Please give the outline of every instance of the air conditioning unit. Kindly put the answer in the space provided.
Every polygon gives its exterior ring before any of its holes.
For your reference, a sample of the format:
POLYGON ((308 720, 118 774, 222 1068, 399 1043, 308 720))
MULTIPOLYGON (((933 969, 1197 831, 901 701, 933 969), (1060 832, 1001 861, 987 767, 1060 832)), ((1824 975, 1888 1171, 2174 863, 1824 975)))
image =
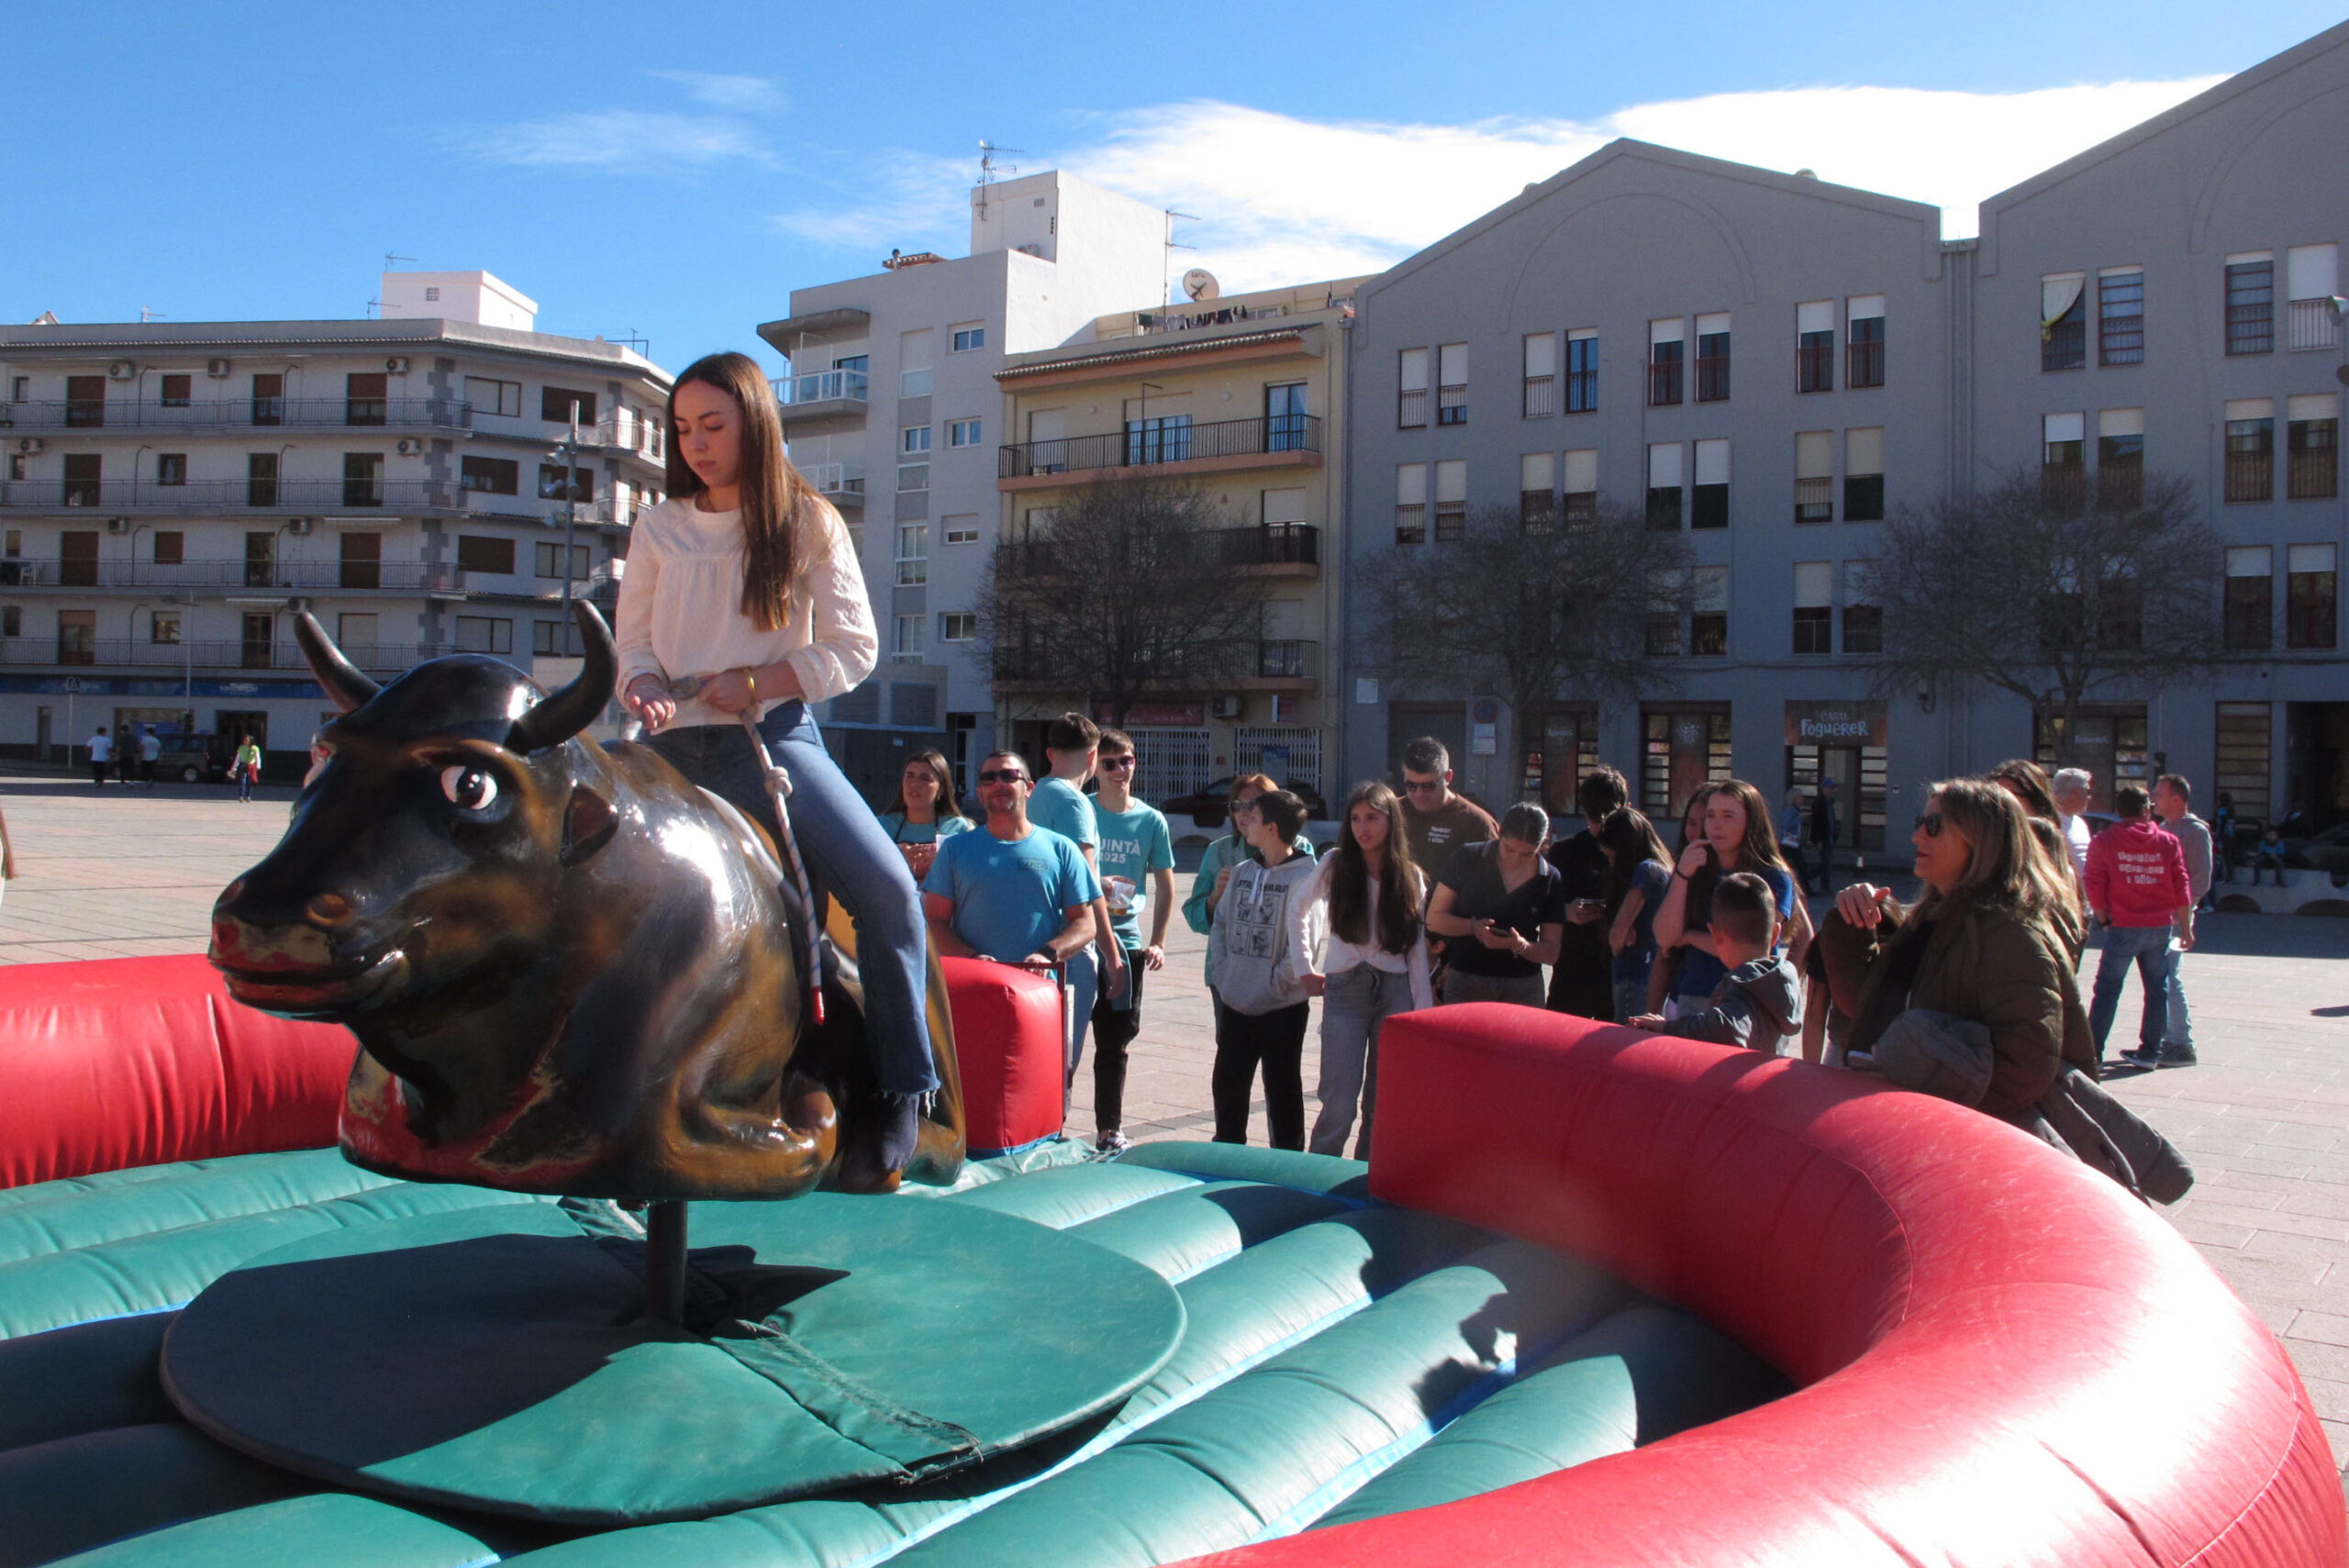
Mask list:
POLYGON ((215 379, 226 378, 230 374, 231 361, 225 358, 213 358, 206 361, 206 374, 215 379))
POLYGON ((395 374, 404 374, 408 373, 411 361, 408 356, 395 356, 388 358, 385 361, 386 372, 395 374))
POLYGON ((425 450, 425 442, 418 439, 402 439, 395 443, 397 453, 406 456, 418 455, 425 450))
POLYGON ((289 533, 295 536, 306 536, 314 530, 316 524, 316 518, 306 517, 297 517, 290 519, 286 527, 289 533))
POLYGON ((303 613, 312 610, 312 600, 306 597, 292 596, 287 599, 284 606, 287 613, 303 613))
POLYGON ((109 379, 119 382, 126 382, 135 379, 137 373, 137 367, 134 362, 127 361, 119 361, 110 363, 107 373, 109 379))
POLYGON ((41 453, 45 449, 45 441, 39 438, 22 438, 16 444, 17 452, 28 455, 41 453))
POLYGON ((1238 694, 1215 696, 1210 702, 1210 710, 1213 717, 1225 719, 1236 719, 1242 715, 1245 706, 1245 698, 1238 694))
POLYGON ((118 535, 128 533, 131 526, 128 518, 122 517, 111 517, 105 521, 107 533, 118 535))

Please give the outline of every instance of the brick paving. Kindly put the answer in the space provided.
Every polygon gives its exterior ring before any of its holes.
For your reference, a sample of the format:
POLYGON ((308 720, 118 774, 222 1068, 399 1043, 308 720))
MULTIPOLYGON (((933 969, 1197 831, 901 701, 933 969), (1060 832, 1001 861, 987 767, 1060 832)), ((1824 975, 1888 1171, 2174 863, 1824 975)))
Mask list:
MULTIPOLYGON (((2202 948, 2186 961, 2201 1065, 2189 1070, 2116 1074, 2114 1089, 2187 1151, 2199 1174, 2193 1193, 2165 1213, 2285 1341, 2332 1435, 2336 1457, 2349 1456, 2349 920, 2274 915, 2221 915, 2201 922, 2202 948)), ((0 963, 202 951, 209 906, 221 886, 263 854, 282 831, 290 789, 265 785, 254 805, 240 805, 227 786, 161 784, 155 789, 95 788, 57 773, 0 773, 0 799, 17 850, 20 875, 0 901, 0 963)), ((1137 1140, 1208 1136, 1212 1020, 1201 971, 1204 945, 1176 917, 1166 967, 1147 983, 1144 1029, 1133 1050, 1127 1092, 1127 1131, 1137 1140)), ((1078 1075, 1068 1124, 1072 1136, 1094 1133, 1090 1064, 1078 1075)), ((2138 1010, 2132 977, 2108 1050, 2133 1043, 2138 1010)), ((1315 1080, 1318 1029, 1308 1035, 1305 1076, 1309 1095, 1315 1080)), ((1252 1118, 1252 1139, 1264 1139, 1261 1102, 1252 1118)), ((2091 952, 2082 974, 2085 986, 2100 959, 2091 952)))

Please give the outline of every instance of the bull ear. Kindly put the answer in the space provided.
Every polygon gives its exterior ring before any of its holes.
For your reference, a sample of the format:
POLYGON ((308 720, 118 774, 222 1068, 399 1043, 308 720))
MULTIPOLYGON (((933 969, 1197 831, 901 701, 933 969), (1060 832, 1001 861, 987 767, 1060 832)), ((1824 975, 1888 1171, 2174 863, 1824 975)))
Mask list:
POLYGON ((347 713, 362 706, 379 693, 381 686, 361 672, 344 657, 310 612, 305 610, 296 615, 295 634, 306 660, 325 692, 347 713))
POLYGON ((576 599, 572 606, 582 638, 584 657, 582 672, 575 680, 535 705, 516 720, 507 743, 509 750, 525 754, 558 745, 576 735, 603 712, 612 698, 618 666, 613 639, 602 617, 589 603, 576 599))

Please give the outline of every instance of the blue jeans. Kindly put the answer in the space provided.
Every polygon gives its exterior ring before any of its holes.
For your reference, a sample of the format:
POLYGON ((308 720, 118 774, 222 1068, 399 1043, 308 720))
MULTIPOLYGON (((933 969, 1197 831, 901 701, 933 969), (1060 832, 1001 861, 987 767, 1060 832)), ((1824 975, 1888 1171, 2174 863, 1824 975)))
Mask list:
MULTIPOLYGON (((879 1088, 894 1095, 922 1095, 939 1087, 926 1021, 928 928, 909 869, 874 814, 824 749, 818 728, 801 702, 786 702, 771 708, 759 726, 768 750, 791 781, 788 808, 796 840, 818 901, 827 891, 841 901, 858 934, 858 965, 864 991, 866 1032, 879 1088)), ((684 727, 647 737, 647 744, 689 780, 717 795, 772 832, 774 813, 753 748, 739 724, 684 727)))
POLYGON ((1409 976, 1364 962, 1326 977, 1323 1001, 1319 1094, 1320 1106, 1308 1146, 1315 1153, 1343 1155, 1359 1098, 1362 1122, 1353 1158, 1368 1160, 1375 1110, 1377 1042, 1386 1018, 1412 1009, 1409 976))
POLYGON ((2089 1022, 2099 1054, 2103 1051, 2132 963, 2135 963, 2143 982, 2144 995, 2138 1051, 2148 1055, 2159 1052, 2167 1021, 2167 983, 2175 956, 2171 948, 2172 928, 2167 922, 2156 927, 2108 927, 2104 933, 2101 961, 2094 983, 2089 1022))
POLYGON ((2173 950, 2169 974, 2165 988, 2167 1015, 2163 1041, 2165 1045, 2191 1050, 2193 1045, 2191 1015, 2182 986, 2182 967, 2184 952, 2173 950))

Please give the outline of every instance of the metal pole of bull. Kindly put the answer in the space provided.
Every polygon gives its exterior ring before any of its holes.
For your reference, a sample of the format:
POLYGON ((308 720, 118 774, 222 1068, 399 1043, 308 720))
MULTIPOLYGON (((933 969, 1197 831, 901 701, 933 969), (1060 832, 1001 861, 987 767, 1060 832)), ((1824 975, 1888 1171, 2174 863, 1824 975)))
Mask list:
POLYGON ((645 1217, 646 1229, 645 1310, 648 1319, 677 1325, 683 1322, 687 1250, 687 1213, 685 1200, 657 1200, 648 1205, 645 1217))

